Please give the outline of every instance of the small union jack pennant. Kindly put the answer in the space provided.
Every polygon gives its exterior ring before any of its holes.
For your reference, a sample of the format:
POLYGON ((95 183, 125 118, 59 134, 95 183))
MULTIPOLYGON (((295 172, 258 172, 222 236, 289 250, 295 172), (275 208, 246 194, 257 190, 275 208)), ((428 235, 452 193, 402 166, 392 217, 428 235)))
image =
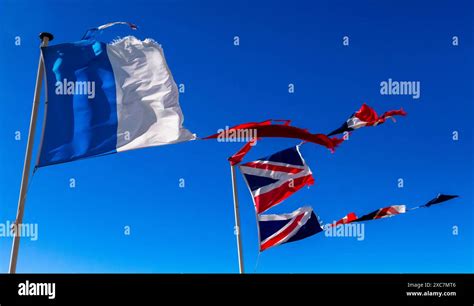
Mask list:
POLYGON ((352 222, 355 222, 371 220, 372 220, 384 218, 391 217, 395 215, 401 214, 406 212, 406 206, 404 205, 392 205, 394 206, 390 206, 382 208, 370 213, 363 216, 352 222))

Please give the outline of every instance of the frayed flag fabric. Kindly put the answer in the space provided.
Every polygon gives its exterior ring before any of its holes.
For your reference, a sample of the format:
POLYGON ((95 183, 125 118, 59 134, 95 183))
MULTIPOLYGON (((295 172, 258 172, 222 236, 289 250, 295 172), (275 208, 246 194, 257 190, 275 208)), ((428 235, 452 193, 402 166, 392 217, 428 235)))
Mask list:
POLYGON ((406 116, 407 113, 402 109, 398 110, 387 111, 383 115, 379 116, 373 108, 364 103, 359 110, 352 115, 350 117, 342 126, 328 134, 327 136, 330 136, 352 131, 366 126, 375 126, 384 123, 386 119, 391 118, 394 116, 406 116))
POLYGON ((222 139, 222 140, 230 138, 248 138, 249 134, 254 136, 249 138, 258 137, 260 138, 269 137, 275 137, 299 139, 306 142, 310 142, 321 145, 327 148, 332 152, 334 152, 336 147, 343 142, 343 139, 331 138, 323 134, 311 134, 308 130, 292 126, 290 126, 290 120, 267 120, 262 122, 253 122, 241 124, 230 128, 218 133, 208 136, 202 139, 222 139), (283 121, 285 124, 274 124, 273 121, 283 121))
POLYGON ((256 144, 259 139, 257 138, 253 138, 243 146, 240 150, 230 157, 228 159, 231 165, 233 166, 241 162, 242 160, 245 156, 250 150, 256 144))
POLYGON ((257 215, 277 205, 290 196, 305 186, 314 184, 314 179, 311 171, 300 154, 299 147, 296 146, 254 161, 245 163, 239 166, 242 173, 252 195, 257 215))
POLYGON ((297 241, 309 237, 318 233, 323 230, 317 217, 311 207, 302 207, 289 214, 283 214, 259 215, 258 220, 260 244, 260 252, 268 249, 285 243, 297 241))
POLYGON ((372 220, 384 218, 391 217, 395 215, 401 214, 406 212, 406 206, 404 205, 394 205, 386 207, 385 207, 365 215, 351 222, 358 222, 372 220))
POLYGON ((438 194, 437 197, 431 200, 425 204, 420 207, 425 207, 427 208, 433 205, 439 204, 452 199, 459 197, 458 195, 452 195, 438 194))
POLYGON ((183 116, 179 102, 178 89, 167 64, 161 46, 151 39, 139 40, 131 35, 110 44, 100 42, 92 38, 72 43, 59 44, 42 48, 46 75, 46 86, 47 100, 41 145, 37 167, 72 161, 89 157, 147 147, 176 143, 195 139, 195 135, 183 127, 183 116))
POLYGON ((347 224, 352 222, 358 219, 355 213, 351 212, 336 222, 334 222, 330 225, 332 226, 336 226, 340 224, 347 224))

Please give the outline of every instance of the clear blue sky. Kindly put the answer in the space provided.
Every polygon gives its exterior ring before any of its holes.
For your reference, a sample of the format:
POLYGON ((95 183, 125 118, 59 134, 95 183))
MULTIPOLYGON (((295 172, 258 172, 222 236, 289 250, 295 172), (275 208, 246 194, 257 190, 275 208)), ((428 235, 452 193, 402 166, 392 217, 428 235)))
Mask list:
MULTIPOLYGON (((358 131, 333 154, 319 146, 308 144, 301 151, 314 173, 316 185, 291 197, 273 212, 289 212, 303 205, 311 205, 323 221, 330 222, 353 210, 360 215, 391 204, 421 205, 439 192, 462 195, 460 199, 386 220, 366 222, 364 241, 348 238, 326 238, 322 233, 308 239, 268 250, 261 255, 257 272, 396 272, 473 272, 473 144, 472 140, 473 96, 473 6, 471 1, 315 1, 265 2, 223 1, 40 1, 2 0, 0 6, 1 101, 0 124, 0 222, 14 221, 39 52, 37 35, 41 31, 53 32, 56 43, 78 41, 87 29, 112 21, 135 22, 141 28, 133 33, 124 26, 117 26, 100 36, 105 41, 131 34, 143 39, 150 36, 162 44, 170 67, 177 82, 186 84, 186 92, 180 96, 186 127, 202 137, 228 125, 268 119, 292 119, 294 125, 325 134, 338 126, 365 101, 379 112, 402 107, 410 114, 397 122, 358 131), (408 96, 381 96, 379 83, 387 79, 421 81, 421 99, 415 100, 408 96), (451 46, 452 35, 459 36, 459 47, 451 46), (350 47, 341 45, 344 34, 350 37, 350 47), (287 94, 288 83, 295 83, 295 94, 287 94), (404 178, 405 188, 397 188, 397 178, 404 178), (459 142, 451 139, 452 131, 459 131, 459 142), (16 141, 14 137, 17 130, 22 132, 22 141, 16 141), (233 38, 240 36, 240 47, 233 46, 233 38), (452 235, 452 226, 459 226, 459 236, 452 235), (21 46, 15 46, 15 36, 21 36, 21 46)), ((39 240, 22 239, 18 272, 237 272, 237 265, 230 172, 226 158, 240 148, 241 144, 196 141, 188 143, 140 150, 43 168, 36 173, 29 192, 24 223, 39 223, 39 240), (69 178, 76 178, 76 189, 69 188, 69 178), (131 236, 125 236, 123 228, 131 226, 131 236), (185 188, 179 188, 179 178, 185 178, 185 188)), ((258 247, 254 210, 249 192, 238 174, 245 265, 248 271, 254 271, 258 247)), ((269 139, 260 142, 247 157, 256 158, 296 144, 293 140, 269 139)), ((12 238, 0 238, 0 271, 7 272, 12 238)), ((38 131, 43 122, 41 110, 38 131)))

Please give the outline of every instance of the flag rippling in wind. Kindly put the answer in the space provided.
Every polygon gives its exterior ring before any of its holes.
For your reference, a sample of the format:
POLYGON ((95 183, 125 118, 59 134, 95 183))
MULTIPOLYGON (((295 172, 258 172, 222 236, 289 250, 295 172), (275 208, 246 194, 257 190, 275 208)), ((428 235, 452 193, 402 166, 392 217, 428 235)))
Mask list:
POLYGON ((406 212, 406 206, 404 205, 393 205, 391 206, 385 207, 365 215, 357 219, 352 221, 352 222, 356 222, 372 220, 385 218, 404 213, 406 212))
POLYGON ((336 226, 342 224, 347 224, 352 222, 358 219, 355 213, 351 212, 336 222, 330 225, 332 226, 336 226))
POLYGON ((429 207, 433 205, 439 204, 443 202, 448 201, 450 200, 458 197, 458 195, 452 195, 438 194, 437 197, 431 200, 425 204, 420 207, 429 207))
POLYGON ((260 245, 260 252, 272 247, 285 243, 297 241, 319 233, 323 230, 317 217, 311 207, 302 207, 289 214, 274 214, 268 215, 264 214, 258 216, 258 220, 260 245))
POLYGON ((253 146, 257 144, 258 138, 253 138, 243 146, 240 150, 230 157, 228 159, 231 165, 233 166, 241 162, 242 160, 252 147, 253 146))
POLYGON ((280 203, 303 187, 314 183, 314 179, 311 171, 303 159, 299 151, 299 147, 296 146, 257 160, 245 163, 239 166, 252 195, 257 215, 280 203))
MULTIPOLYGON (((363 221, 379 219, 389 217, 396 215, 406 213, 407 209, 405 205, 394 205, 379 209, 363 216, 359 218, 357 218, 356 214, 352 212, 346 215, 346 216, 329 226, 336 226, 340 224, 347 224, 347 223, 363 221)), ((427 208, 433 205, 439 204, 453 199, 459 197, 458 195, 454 195, 438 194, 437 196, 423 205, 411 208, 410 211, 420 208, 427 208)))
POLYGON ((375 126, 384 123, 388 118, 392 118, 397 115, 400 116, 404 116, 407 114, 403 109, 397 110, 388 111, 379 117, 375 110, 364 103, 359 110, 352 115, 350 117, 342 126, 328 134, 327 136, 330 136, 347 132, 367 126, 375 126))
POLYGON ((65 43, 42 48, 46 75, 47 103, 40 152, 37 163, 38 167, 71 161, 89 157, 153 146, 176 143, 195 139, 195 135, 183 127, 183 115, 179 104, 178 89, 167 64, 161 46, 150 38, 142 41, 132 36, 125 37, 111 44, 106 44, 98 41, 92 36, 86 34, 86 39, 73 43, 65 43))
POLYGON ((308 130, 292 126, 290 126, 290 120, 267 120, 262 122, 253 122, 241 124, 230 128, 221 132, 208 136, 202 139, 226 139, 240 132, 243 134, 249 134, 259 138, 268 137, 275 137, 299 139, 308 142, 310 142, 324 146, 333 152, 335 149, 343 140, 335 137, 330 139, 327 135, 321 134, 311 134, 308 130), (273 121, 283 121, 285 124, 274 124, 273 121))

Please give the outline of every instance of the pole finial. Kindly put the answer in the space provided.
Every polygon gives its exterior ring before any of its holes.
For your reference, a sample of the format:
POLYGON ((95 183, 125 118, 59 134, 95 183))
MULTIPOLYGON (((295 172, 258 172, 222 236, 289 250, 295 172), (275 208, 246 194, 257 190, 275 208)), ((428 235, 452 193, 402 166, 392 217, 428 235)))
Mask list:
POLYGON ((43 41, 46 36, 49 40, 50 41, 52 41, 54 38, 53 34, 52 34, 48 32, 42 32, 39 34, 39 38, 43 41))

